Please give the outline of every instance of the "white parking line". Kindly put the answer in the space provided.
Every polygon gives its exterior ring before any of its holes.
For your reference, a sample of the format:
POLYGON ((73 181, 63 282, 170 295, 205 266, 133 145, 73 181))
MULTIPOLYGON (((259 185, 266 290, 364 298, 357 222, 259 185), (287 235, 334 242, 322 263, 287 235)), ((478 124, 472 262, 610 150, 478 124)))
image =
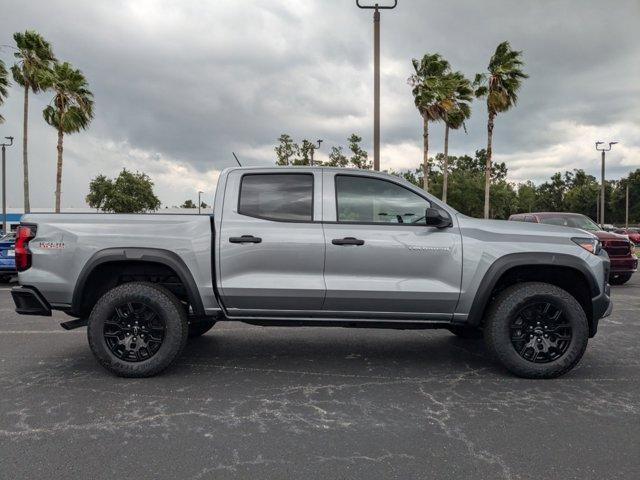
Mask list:
POLYGON ((29 330, 25 331, 11 330, 5 331, 0 331, 0 335, 4 334, 8 334, 12 335, 17 334, 53 334, 82 333, 86 332, 81 330, 79 331, 55 330, 29 330))

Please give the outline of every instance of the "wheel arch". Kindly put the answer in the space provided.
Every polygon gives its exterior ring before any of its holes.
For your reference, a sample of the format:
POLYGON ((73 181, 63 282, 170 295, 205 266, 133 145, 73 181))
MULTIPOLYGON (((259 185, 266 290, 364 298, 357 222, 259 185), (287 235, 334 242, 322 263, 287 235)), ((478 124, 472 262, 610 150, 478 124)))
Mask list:
POLYGON ((601 293, 600 287, 586 262, 578 257, 565 254, 547 253, 540 252, 536 253, 518 253, 506 255, 496 260, 485 273, 475 296, 465 323, 480 327, 491 300, 505 287, 515 283, 526 281, 541 281, 555 285, 566 290, 575 297, 582 306, 591 326, 593 320, 592 299, 601 293))
POLYGON ((145 248, 108 248, 96 252, 85 264, 77 279, 72 298, 70 313, 76 316, 82 316, 87 314, 85 300, 90 293, 91 281, 92 277, 100 274, 107 266, 129 267, 134 265, 141 266, 155 266, 163 268, 167 271, 173 272, 180 281, 185 290, 188 301, 196 315, 205 315, 205 310, 197 286, 189 269, 184 262, 176 253, 165 249, 145 248))

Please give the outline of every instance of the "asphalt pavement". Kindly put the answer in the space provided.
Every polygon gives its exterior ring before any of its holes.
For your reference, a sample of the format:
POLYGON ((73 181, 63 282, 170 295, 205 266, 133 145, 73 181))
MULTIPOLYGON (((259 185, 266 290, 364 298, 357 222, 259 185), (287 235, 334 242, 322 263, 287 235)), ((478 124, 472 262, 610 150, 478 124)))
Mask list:
POLYGON ((57 324, 69 318, 57 312, 52 318, 16 316, 7 286, 0 284, 0 479, 64 478, 207 479, 539 479, 640 479, 640 273, 627 285, 613 288, 614 311, 591 341, 580 365, 566 376, 553 380, 523 380, 511 376, 489 358, 481 340, 460 340, 446 331, 406 331, 328 328, 261 328, 233 322, 218 325, 206 335, 191 342, 177 364, 160 376, 148 379, 119 379, 98 366, 88 348, 85 328, 67 332, 57 324))

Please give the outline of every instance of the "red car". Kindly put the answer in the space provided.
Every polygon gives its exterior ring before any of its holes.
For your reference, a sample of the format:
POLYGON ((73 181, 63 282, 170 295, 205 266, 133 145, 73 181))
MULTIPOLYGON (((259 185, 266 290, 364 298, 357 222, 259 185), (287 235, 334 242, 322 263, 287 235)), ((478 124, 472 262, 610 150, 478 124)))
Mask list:
POLYGON ((638 245, 640 242, 640 232, 638 229, 634 228, 626 228, 628 229, 620 228, 622 229, 618 229, 614 230, 614 233, 627 236, 634 244, 638 245))
POLYGON ((599 226, 588 217, 582 214, 559 212, 539 212, 510 215, 509 220, 556 225, 582 229, 595 234, 601 242, 603 248, 609 255, 611 267, 609 283, 613 285, 620 285, 626 283, 637 269, 638 260, 635 254, 635 244, 628 236, 601 230, 599 226))

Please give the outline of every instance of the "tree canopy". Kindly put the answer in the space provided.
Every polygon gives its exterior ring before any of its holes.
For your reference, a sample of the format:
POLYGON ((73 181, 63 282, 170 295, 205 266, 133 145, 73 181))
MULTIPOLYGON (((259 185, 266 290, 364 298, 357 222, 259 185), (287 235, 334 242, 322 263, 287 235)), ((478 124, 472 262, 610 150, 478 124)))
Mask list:
POLYGON ((161 203, 153 191, 154 184, 148 175, 138 172, 133 173, 124 168, 115 179, 110 179, 103 175, 99 175, 90 182, 89 193, 86 198, 87 203, 93 208, 99 209, 105 212, 120 213, 140 213, 157 210, 161 203))

